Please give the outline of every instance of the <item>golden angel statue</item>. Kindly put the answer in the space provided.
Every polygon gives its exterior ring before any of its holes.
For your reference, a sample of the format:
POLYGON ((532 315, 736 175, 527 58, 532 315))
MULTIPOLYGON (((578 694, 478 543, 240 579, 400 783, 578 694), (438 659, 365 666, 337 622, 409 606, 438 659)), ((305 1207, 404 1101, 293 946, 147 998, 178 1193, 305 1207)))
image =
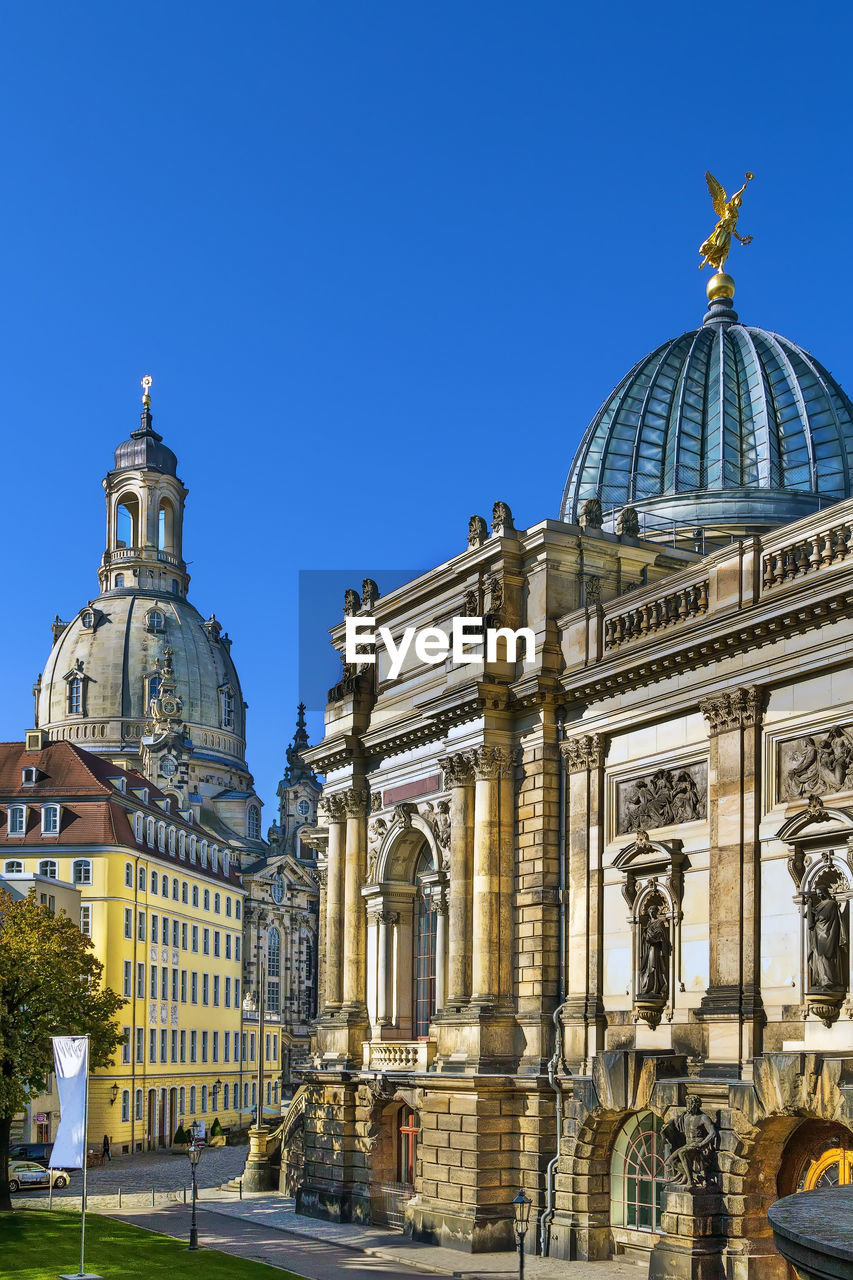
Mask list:
POLYGON ((732 234, 744 246, 752 242, 753 236, 740 236, 736 229, 744 191, 749 181, 754 178, 754 173, 746 172, 744 185, 729 199, 723 187, 710 172, 706 171, 705 177, 715 212, 719 219, 712 233, 702 244, 699 251, 704 258, 700 265, 700 270, 706 265, 710 265, 717 271, 722 271, 730 251, 732 234))

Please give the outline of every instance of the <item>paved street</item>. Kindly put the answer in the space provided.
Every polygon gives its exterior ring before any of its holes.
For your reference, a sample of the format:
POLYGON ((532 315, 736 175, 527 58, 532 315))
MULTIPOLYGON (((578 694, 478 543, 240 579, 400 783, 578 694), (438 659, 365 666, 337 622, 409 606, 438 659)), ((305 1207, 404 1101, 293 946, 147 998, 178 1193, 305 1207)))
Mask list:
MULTIPOLYGON (((88 1193, 92 1197, 105 1194, 150 1192, 152 1188, 159 1192, 180 1190, 191 1185, 190 1165, 186 1155, 160 1151, 117 1157, 102 1167, 88 1170, 88 1193)), ((224 1182, 242 1173, 248 1151, 248 1146, 205 1148, 197 1167, 197 1177, 200 1188, 218 1187, 224 1182)), ((82 1174, 75 1170, 70 1176, 69 1186, 62 1191, 54 1190, 54 1197, 80 1196, 82 1184, 82 1174)), ((27 1195, 47 1197, 47 1190, 43 1192, 31 1191, 27 1195)))
MULTIPOLYGON (((413 1243, 401 1235, 376 1229, 338 1226, 295 1216, 290 1202, 275 1202, 272 1196, 241 1203, 206 1202, 197 1209, 201 1244, 292 1271, 311 1280, 424 1280, 425 1273, 449 1276, 462 1280, 497 1277, 515 1278, 518 1261, 513 1253, 472 1255, 457 1251, 413 1243), (294 1230, 283 1229, 279 1224, 289 1221, 294 1230)), ((640 1280, 646 1270, 626 1262, 585 1263, 527 1258, 525 1270, 530 1280, 640 1280)), ((188 1233, 188 1211, 181 1206, 171 1206, 155 1211, 136 1209, 110 1214, 153 1230, 182 1237, 188 1233)))

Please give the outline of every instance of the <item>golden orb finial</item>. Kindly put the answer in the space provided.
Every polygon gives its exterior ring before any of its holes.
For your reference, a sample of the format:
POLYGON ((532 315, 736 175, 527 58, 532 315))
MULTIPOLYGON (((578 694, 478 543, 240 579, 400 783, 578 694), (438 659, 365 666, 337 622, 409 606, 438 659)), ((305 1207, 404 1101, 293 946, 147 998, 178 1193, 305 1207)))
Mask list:
POLYGON ((707 280, 706 293, 709 301, 721 298, 733 299, 735 291, 735 283, 732 276, 720 270, 707 280))
POLYGON ((141 385, 143 389, 142 403, 146 409, 150 407, 151 400, 150 395, 150 388, 152 384, 152 377, 146 374, 141 381, 141 385))

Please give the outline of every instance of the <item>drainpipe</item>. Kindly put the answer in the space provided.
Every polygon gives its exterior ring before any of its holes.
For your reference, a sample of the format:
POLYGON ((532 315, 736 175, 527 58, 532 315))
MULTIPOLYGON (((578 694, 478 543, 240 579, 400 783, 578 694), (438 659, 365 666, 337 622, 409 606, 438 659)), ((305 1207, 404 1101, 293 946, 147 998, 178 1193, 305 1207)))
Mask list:
MULTIPOLYGON (((566 802, 565 769, 561 759, 559 765, 558 817, 559 825, 559 974, 558 989, 560 1002, 553 1014, 555 1033, 554 1052, 548 1066, 548 1082, 555 1094, 556 1122, 556 1152, 546 1168, 546 1204, 540 1220, 540 1256, 548 1256, 550 1240, 549 1229, 554 1216, 554 1183, 557 1165, 560 1157, 563 1129, 563 1085, 557 1078, 557 1070, 562 1064, 564 1071, 561 1014, 566 1005, 566 912, 567 906, 566 863, 566 802)), ((556 718, 558 747, 563 737, 565 710, 559 707, 556 718)))

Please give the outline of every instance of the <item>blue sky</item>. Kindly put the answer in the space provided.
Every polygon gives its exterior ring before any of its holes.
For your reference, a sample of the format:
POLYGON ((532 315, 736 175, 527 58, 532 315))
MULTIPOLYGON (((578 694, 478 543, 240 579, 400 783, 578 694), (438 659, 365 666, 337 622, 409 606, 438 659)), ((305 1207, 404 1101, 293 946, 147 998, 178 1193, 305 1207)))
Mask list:
POLYGON ((680 4, 365 3, 43 4, 6 6, 0 20, 4 146, 1 262, 4 613, 2 737, 20 739, 32 720, 31 684, 47 657, 52 616, 70 617, 94 593, 104 531, 102 481, 116 443, 137 424, 139 377, 152 373, 155 418, 190 489, 185 536, 193 602, 227 626, 249 706, 249 756, 269 819, 297 699, 297 606, 299 570, 377 570, 422 570, 462 549, 469 515, 508 500, 521 527, 555 513, 574 449, 590 416, 625 370, 659 342, 701 322, 705 301, 696 248, 714 224, 702 173, 708 166, 730 190, 755 171, 740 221, 755 243, 730 257, 741 317, 799 340, 853 390, 849 59, 853 22, 849 6, 822 6, 816 16, 786 1, 718 11, 680 4))

